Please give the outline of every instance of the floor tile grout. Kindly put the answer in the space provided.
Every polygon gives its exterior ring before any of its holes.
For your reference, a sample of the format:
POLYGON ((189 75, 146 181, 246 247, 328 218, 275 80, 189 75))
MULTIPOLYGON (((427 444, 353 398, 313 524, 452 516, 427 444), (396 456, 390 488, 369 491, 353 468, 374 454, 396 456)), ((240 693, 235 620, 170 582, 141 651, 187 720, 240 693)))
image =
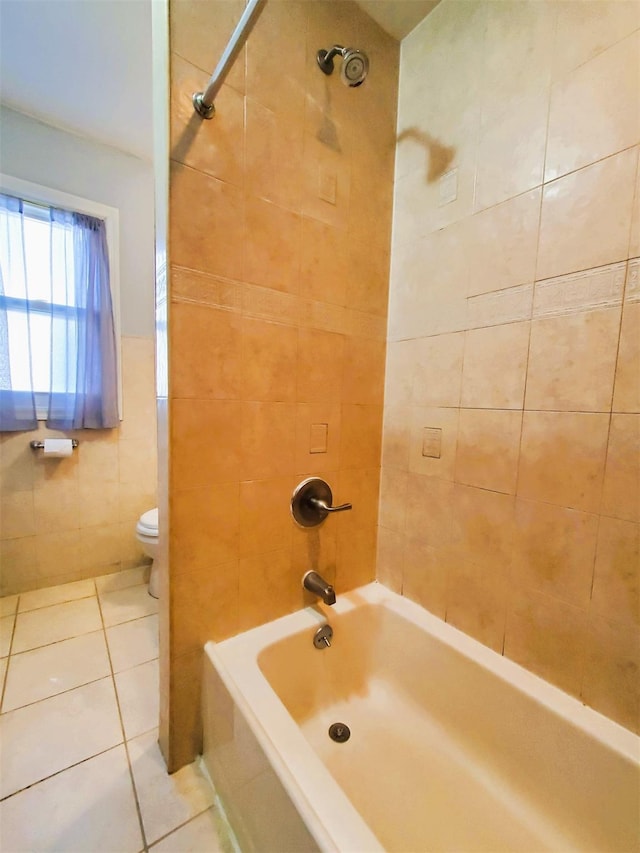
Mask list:
POLYGON ((131 760, 120 702, 112 659, 108 641, 107 630, 104 621, 102 606, 95 581, 94 581, 104 636, 114 692, 120 725, 122 733, 126 759, 138 820, 142 842, 142 849, 144 853, 148 853, 148 846, 142 813, 131 760))
POLYGON ((100 592, 97 579, 93 579, 94 593, 76 598, 58 601, 28 610, 20 611, 20 595, 16 593, 16 606, 14 612, 6 615, 13 618, 13 622, 6 663, 5 679, 0 692, 0 709, 5 698, 11 661, 15 661, 31 652, 37 652, 70 640, 78 640, 101 632, 106 650, 109 670, 108 674, 85 681, 80 684, 2 712, 0 717, 25 709, 92 684, 111 678, 118 717, 121 738, 118 742, 85 757, 0 798, 0 802, 8 801, 20 794, 100 756, 123 747, 125 754, 131 787, 126 789, 133 794, 142 847, 135 846, 139 853, 149 853, 149 850, 208 811, 215 810, 215 804, 201 809, 149 843, 146 834, 141 805, 134 775, 129 743, 152 732, 157 728, 157 724, 128 738, 126 733, 117 682, 117 676, 158 661, 158 653, 147 660, 141 660, 132 665, 115 671, 109 639, 109 630, 155 616, 157 612, 143 613, 110 625, 106 625, 103 607, 103 596, 146 585, 139 583, 100 592), (14 640, 19 616, 44 611, 51 607, 85 600, 96 599, 100 622, 100 627, 17 652, 14 651, 14 640))

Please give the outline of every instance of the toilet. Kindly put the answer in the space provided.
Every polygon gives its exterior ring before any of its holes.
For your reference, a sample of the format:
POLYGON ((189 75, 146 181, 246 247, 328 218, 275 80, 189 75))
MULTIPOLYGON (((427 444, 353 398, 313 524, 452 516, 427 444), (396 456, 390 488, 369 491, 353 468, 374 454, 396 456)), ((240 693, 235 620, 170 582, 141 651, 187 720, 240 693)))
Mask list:
POLYGON ((158 598, 158 586, 159 582, 158 573, 158 564, 157 560, 159 551, 158 536, 158 508, 153 508, 140 516, 136 526, 136 538, 140 543, 145 554, 152 559, 151 571, 149 581, 149 594, 155 598, 158 598))

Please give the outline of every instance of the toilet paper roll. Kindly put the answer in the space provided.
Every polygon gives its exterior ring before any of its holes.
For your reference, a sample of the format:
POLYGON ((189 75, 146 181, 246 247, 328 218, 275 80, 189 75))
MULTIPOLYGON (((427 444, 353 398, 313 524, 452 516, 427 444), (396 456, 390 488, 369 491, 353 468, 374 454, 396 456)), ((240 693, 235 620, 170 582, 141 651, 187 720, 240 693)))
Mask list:
POLYGON ((46 457, 51 458, 59 458, 71 456, 73 450, 72 439, 44 439, 44 447, 43 452, 46 457))

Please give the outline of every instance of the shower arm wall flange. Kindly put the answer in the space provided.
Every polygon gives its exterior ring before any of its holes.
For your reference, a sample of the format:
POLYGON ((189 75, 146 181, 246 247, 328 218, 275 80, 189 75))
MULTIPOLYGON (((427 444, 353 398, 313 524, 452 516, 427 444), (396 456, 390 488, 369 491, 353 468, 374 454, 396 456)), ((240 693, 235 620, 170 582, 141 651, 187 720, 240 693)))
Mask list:
POLYGON ((203 119, 211 119, 215 113, 214 101, 228 73, 236 58, 242 49, 250 32, 258 18, 267 0, 250 0, 247 5, 215 69, 204 92, 193 93, 192 102, 195 110, 203 119))

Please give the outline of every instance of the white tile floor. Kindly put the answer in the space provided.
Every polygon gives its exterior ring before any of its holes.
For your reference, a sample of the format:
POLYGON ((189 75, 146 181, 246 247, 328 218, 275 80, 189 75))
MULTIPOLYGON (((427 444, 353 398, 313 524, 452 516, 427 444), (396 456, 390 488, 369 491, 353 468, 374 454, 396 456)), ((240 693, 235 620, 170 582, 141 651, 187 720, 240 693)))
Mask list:
POLYGON ((229 830, 215 807, 213 790, 196 762, 168 777, 157 743, 158 699, 158 643, 157 602, 148 595, 142 568, 0 599, 0 732, 2 747, 0 762, 0 849, 5 853, 56 851, 63 853, 140 853, 208 853, 235 850, 229 830))

